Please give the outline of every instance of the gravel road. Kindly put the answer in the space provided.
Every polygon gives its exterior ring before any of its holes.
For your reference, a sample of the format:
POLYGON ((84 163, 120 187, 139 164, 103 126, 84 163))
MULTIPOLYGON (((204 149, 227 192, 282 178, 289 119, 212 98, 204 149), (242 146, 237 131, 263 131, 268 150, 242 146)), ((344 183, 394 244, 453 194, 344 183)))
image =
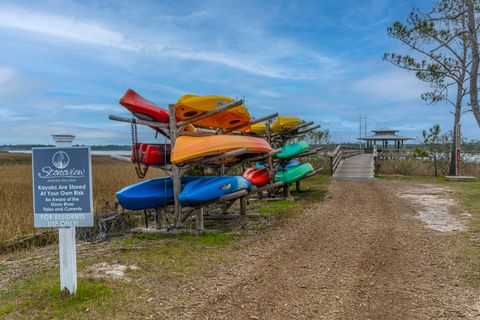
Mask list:
POLYGON ((269 240, 252 248, 219 270, 216 280, 204 284, 196 301, 182 317, 197 319, 474 319, 479 318, 478 292, 474 292, 461 279, 463 267, 456 254, 459 245, 458 234, 434 231, 427 228, 414 216, 417 205, 399 197, 396 191, 407 187, 406 183, 396 183, 391 181, 369 182, 333 181, 326 201, 309 209, 285 228, 273 232, 269 240))

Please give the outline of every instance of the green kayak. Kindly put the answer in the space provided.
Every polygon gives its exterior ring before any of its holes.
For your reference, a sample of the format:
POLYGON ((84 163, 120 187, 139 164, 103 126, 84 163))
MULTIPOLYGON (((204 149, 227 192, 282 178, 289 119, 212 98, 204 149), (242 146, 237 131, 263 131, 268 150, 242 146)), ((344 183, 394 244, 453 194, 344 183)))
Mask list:
POLYGON ((301 164, 294 167, 288 168, 288 169, 284 171, 280 171, 276 173, 274 178, 275 182, 285 182, 283 183, 289 184, 294 182, 304 177, 308 174, 312 172, 314 170, 311 164, 309 163, 304 163, 306 164, 301 164))
POLYGON ((296 156, 305 152, 309 150, 309 144, 304 140, 301 141, 296 143, 290 143, 286 144, 281 148, 282 152, 276 155, 277 158, 284 159, 288 159, 296 156))

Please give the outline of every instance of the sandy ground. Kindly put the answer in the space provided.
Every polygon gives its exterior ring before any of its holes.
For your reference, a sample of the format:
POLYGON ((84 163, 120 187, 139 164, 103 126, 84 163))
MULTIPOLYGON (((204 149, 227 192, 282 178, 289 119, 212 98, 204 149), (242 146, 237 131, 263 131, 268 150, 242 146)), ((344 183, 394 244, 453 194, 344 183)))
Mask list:
MULTIPOLYGON (((372 182, 332 181, 326 201, 308 208, 285 226, 258 236, 258 242, 245 249, 235 251, 235 255, 223 262, 212 262, 213 275, 198 278, 177 287, 166 287, 159 291, 154 289, 161 285, 153 282, 144 286, 149 298, 139 297, 138 303, 148 303, 148 314, 132 313, 130 318, 183 319, 480 319, 480 292, 469 287, 461 278, 465 267, 458 255, 461 245, 459 234, 466 229, 456 204, 449 195, 451 191, 443 187, 392 181, 372 182)), ((36 252, 37 257, 26 257, 3 262, 9 268, 0 268, 0 289, 8 281, 20 277, 19 269, 29 272, 28 263, 42 269, 50 263, 38 258, 42 252, 36 252), (41 260, 43 265, 29 263, 41 260), (16 266, 23 266, 12 273, 16 266)), ((115 273, 105 276, 109 278, 121 278, 127 266, 117 266, 115 273)), ((96 250, 96 255, 112 254, 108 245, 99 245, 96 250)), ((110 270, 110 266, 96 266, 94 270, 110 270)), ((79 256, 86 254, 86 250, 79 248, 79 256)), ((56 256, 50 255, 53 262, 56 256)))

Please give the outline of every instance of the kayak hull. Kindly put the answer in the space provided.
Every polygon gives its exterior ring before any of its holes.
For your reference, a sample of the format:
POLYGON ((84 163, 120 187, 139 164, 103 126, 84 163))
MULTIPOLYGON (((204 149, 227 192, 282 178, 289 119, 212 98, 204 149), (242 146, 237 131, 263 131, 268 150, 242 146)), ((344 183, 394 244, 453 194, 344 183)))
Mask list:
MULTIPOLYGON (((137 160, 141 163, 149 165, 164 165, 170 163, 171 149, 171 144, 155 144, 137 143, 135 147, 137 154, 137 160)), ((133 163, 135 160, 134 151, 132 151, 131 158, 133 163)))
POLYGON ((286 169, 292 168, 301 164, 300 161, 296 160, 291 160, 286 164, 285 168, 281 165, 280 164, 277 166, 277 170, 280 171, 282 171, 286 169))
POLYGON ((278 116, 276 120, 272 123, 271 127, 271 131, 274 133, 280 133, 293 128, 301 124, 302 124, 302 122, 298 117, 292 116, 278 116))
POLYGON ((287 184, 289 184, 297 181, 301 179, 314 170, 311 164, 307 163, 306 163, 288 169, 284 171, 280 171, 276 173, 274 178, 275 182, 283 182, 287 184))
POLYGON ((243 177, 237 176, 209 176, 205 177, 200 177, 196 180, 186 184, 179 196, 180 204, 183 206, 190 206, 217 199, 223 196, 245 189, 251 192, 252 185, 248 180, 243 177))
MULTIPOLYGON (((126 187, 120 190, 116 193, 116 198, 122 207, 129 210, 142 210, 146 209, 164 207, 173 203, 174 202, 173 183, 171 177, 161 177, 137 183, 126 187)), ((183 185, 196 180, 200 177, 192 177, 186 176, 182 178, 182 185, 183 185)))
MULTIPOLYGON (((208 96, 184 95, 179 99, 175 105, 176 115, 181 120, 185 120, 197 115, 210 111, 228 103, 235 102, 232 98, 221 96, 208 96)), ((250 120, 250 114, 243 104, 241 105, 195 122, 193 124, 206 127, 229 129, 233 127, 248 123, 250 120)), ((241 130, 244 131, 248 131, 250 127, 246 127, 241 130)))
POLYGON ((256 123, 250 126, 250 132, 251 132, 258 135, 263 135, 266 133, 265 124, 264 122, 259 122, 261 123, 256 123))
POLYGON ((299 142, 286 144, 281 148, 282 152, 276 155, 277 158, 282 159, 288 159, 296 156, 305 152, 309 150, 309 144, 304 140, 303 140, 299 142))
MULTIPOLYGON (((205 157, 216 155, 243 148, 247 148, 247 154, 267 153, 273 150, 266 140, 260 138, 245 136, 223 135, 213 135, 211 136, 199 137, 181 136, 177 138, 171 156, 171 163, 182 163, 200 160, 205 157)), ((236 158, 230 160, 236 160, 236 158)))
POLYGON ((247 179, 252 185, 259 187, 266 185, 270 183, 270 174, 268 169, 266 168, 258 168, 255 167, 246 169, 242 176, 247 179))
MULTIPOLYGON (((167 111, 159 107, 150 101, 146 99, 131 89, 128 89, 120 100, 120 104, 126 108, 134 115, 138 118, 144 120, 160 122, 165 123, 169 123, 169 115, 167 111)), ((159 130, 159 128, 153 127, 152 128, 159 130)))
MULTIPOLYGON (((134 116, 140 119, 145 120, 158 122, 165 123, 169 123, 169 115, 168 111, 156 105, 152 102, 143 97, 133 90, 132 89, 128 89, 120 100, 119 103, 129 110, 134 116)), ((184 130, 194 132, 197 130, 191 125, 187 125, 184 130)), ((149 126, 155 130, 162 132, 159 127, 149 126)))

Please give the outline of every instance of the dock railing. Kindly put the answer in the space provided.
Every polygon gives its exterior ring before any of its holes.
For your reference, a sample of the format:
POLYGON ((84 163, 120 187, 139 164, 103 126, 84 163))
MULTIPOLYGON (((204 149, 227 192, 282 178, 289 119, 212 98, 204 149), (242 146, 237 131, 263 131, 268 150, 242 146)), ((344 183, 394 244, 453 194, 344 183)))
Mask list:
POLYGON ((335 172, 338 166, 342 160, 364 153, 364 149, 359 149, 348 147, 341 145, 340 145, 336 147, 334 151, 330 153, 331 171, 332 176, 335 172))

